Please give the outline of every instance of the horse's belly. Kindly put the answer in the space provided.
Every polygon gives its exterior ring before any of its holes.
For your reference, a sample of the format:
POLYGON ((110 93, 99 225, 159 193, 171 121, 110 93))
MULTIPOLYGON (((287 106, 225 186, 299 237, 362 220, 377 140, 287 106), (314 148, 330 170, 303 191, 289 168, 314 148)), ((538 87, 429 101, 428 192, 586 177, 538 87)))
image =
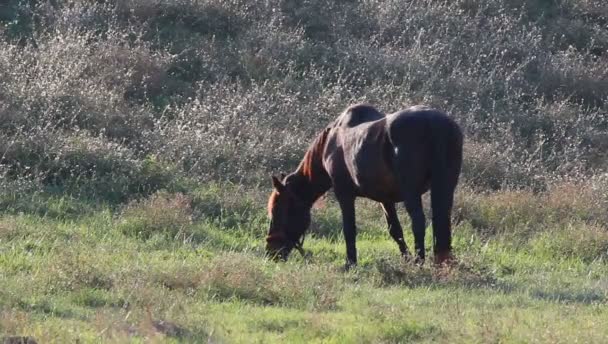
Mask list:
POLYGON ((358 151, 353 160, 354 163, 351 170, 351 174, 359 195, 380 202, 399 202, 401 198, 398 184, 392 168, 386 160, 384 152, 378 147, 373 147, 358 151))
POLYGON ((368 198, 380 202, 390 202, 394 203, 402 200, 401 194, 398 186, 395 180, 385 175, 379 175, 375 178, 361 178, 360 176, 356 182, 359 196, 368 198))
POLYGON ((360 190, 357 196, 370 199, 378 202, 385 203, 395 203, 403 201, 403 198, 400 193, 396 190, 360 190))

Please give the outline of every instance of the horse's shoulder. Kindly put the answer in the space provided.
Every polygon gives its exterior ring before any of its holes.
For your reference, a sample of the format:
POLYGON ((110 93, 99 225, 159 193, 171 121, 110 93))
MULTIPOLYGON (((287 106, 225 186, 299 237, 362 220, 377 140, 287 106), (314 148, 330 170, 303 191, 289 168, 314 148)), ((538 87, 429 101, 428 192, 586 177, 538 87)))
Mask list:
POLYGON ((346 127, 351 128, 359 125, 363 123, 374 121, 385 118, 385 115, 372 106, 368 104, 357 104, 348 107, 338 118, 335 123, 335 126, 340 127, 346 127))

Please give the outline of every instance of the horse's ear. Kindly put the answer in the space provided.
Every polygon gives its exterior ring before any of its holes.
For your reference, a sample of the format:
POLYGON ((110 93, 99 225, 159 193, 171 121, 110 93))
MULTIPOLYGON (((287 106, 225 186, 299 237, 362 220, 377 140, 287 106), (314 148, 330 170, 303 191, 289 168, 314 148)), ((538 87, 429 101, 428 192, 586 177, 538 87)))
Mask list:
POLYGON ((272 176, 272 180, 273 186, 279 193, 284 191, 285 187, 282 183, 276 176, 272 176))

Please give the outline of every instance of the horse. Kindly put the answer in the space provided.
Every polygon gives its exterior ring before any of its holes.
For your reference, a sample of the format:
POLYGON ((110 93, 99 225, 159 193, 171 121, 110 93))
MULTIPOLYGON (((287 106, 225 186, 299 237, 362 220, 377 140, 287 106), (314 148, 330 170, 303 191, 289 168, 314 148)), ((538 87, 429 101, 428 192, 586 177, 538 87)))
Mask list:
POLYGON ((357 104, 347 108, 315 138, 295 171, 280 178, 272 176, 273 190, 268 201, 268 210, 270 225, 266 239, 266 254, 275 259, 286 260, 294 248, 304 255, 303 246, 304 235, 310 224, 312 205, 332 187, 342 213, 343 233, 346 246, 346 269, 357 264, 355 209, 355 198, 362 197, 381 203, 390 235, 397 244, 402 256, 408 259, 412 258, 403 236, 403 231, 398 218, 395 203, 403 202, 411 220, 415 250, 415 262, 422 265, 425 260, 425 240, 426 222, 421 196, 430 189, 431 193, 434 263, 439 264, 451 264, 456 261, 452 251, 451 214, 455 190, 457 186, 462 164, 463 134, 458 124, 444 112, 430 107, 418 105, 387 115, 368 104, 357 104))

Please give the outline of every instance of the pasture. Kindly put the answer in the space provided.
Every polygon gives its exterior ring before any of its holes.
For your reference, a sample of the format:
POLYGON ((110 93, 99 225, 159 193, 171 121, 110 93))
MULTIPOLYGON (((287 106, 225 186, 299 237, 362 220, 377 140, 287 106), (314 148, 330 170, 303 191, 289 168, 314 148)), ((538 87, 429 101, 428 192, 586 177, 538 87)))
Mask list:
MULTIPOLYGON (((287 263, 274 263, 263 259, 263 238, 267 230, 266 212, 258 206, 266 194, 255 194, 234 186, 211 186, 192 190, 189 194, 158 194, 118 212, 104 206, 92 206, 70 198, 38 196, 32 199, 10 201, 47 216, 18 211, 3 215, 1 223, 2 262, 1 296, 3 312, 0 321, 3 333, 31 335, 43 342, 148 342, 337 342, 587 342, 601 343, 608 337, 608 288, 606 256, 608 233, 584 220, 587 211, 573 201, 564 202, 559 190, 552 200, 523 193, 502 193, 486 197, 469 195, 459 200, 457 212, 465 218, 455 228, 455 251, 461 262, 455 268, 443 269, 404 263, 386 230, 380 208, 370 202, 359 202, 359 267, 343 272, 344 244, 339 230, 339 211, 333 202, 314 212, 313 232, 304 245, 313 254, 305 261, 295 252, 287 263), (499 232, 486 233, 486 226, 499 232)), ((407 243, 413 243, 410 231, 406 232, 407 243)))
MULTIPOLYGON (((303 342, 352 343, 504 343, 608 342, 608 7, 603 0, 316 1, 138 0, 87 1, 83 0, 8 0, 0 4, 0 336, 31 336, 41 343, 201 343, 303 342), (314 137, 347 106, 368 101, 386 114, 415 104, 428 104, 449 113, 462 128, 465 136, 463 169, 452 215, 454 253, 459 262, 449 269, 432 266, 430 258, 423 267, 402 260, 377 203, 357 199, 358 266, 344 271, 346 254, 339 207, 331 191, 312 211, 312 223, 304 243, 305 257, 293 251, 288 262, 271 262, 264 257, 269 222, 266 206, 272 187, 270 175, 294 170, 314 137)), ((409 219, 402 205, 397 208, 409 248, 414 247, 409 219)), ((432 258, 432 237, 428 228, 426 248, 432 258)), ((422 202, 430 220, 428 194, 422 202)))

